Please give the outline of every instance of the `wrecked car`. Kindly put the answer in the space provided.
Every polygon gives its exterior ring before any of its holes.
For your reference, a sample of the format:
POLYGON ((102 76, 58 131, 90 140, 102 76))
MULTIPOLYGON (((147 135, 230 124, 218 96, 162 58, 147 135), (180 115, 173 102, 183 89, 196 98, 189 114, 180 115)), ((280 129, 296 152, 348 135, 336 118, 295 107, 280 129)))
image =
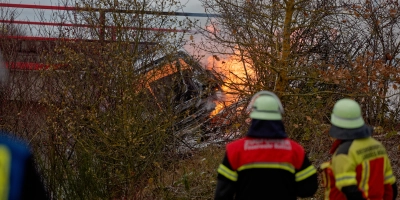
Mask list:
POLYGON ((173 105, 174 112, 179 117, 174 126, 174 130, 181 136, 192 133, 192 131, 199 127, 210 118, 210 114, 214 111, 216 105, 215 103, 218 99, 222 91, 221 87, 222 83, 211 71, 204 68, 188 54, 182 51, 180 51, 171 56, 165 56, 149 64, 144 68, 149 79, 147 87, 150 94, 154 96, 155 102, 160 109, 164 109, 169 105, 173 105))

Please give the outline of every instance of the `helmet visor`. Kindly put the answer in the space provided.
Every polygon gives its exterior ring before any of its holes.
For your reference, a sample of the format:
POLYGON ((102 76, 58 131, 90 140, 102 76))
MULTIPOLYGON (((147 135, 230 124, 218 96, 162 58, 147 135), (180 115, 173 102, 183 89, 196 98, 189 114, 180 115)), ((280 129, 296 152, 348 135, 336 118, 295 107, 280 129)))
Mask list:
POLYGON ((358 128, 363 126, 364 125, 364 121, 362 117, 350 118, 343 118, 338 116, 334 114, 332 114, 331 117, 331 123, 336 126, 338 127, 350 129, 358 128))

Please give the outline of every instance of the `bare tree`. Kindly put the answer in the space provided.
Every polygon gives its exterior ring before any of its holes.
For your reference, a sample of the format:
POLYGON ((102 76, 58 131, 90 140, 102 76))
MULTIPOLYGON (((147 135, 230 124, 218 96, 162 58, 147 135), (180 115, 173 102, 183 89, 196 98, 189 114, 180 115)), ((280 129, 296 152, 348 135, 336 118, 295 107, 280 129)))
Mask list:
MULTIPOLYGON (((53 198, 62 198, 67 196, 73 199, 84 198, 88 199, 107 198, 140 198, 140 191, 148 184, 147 180, 156 176, 151 172, 169 162, 170 156, 176 154, 183 141, 179 136, 179 129, 187 122, 195 121, 195 116, 201 116, 194 108, 200 110, 208 101, 203 97, 214 91, 210 86, 210 74, 194 62, 178 53, 184 43, 184 33, 192 27, 185 19, 179 19, 174 14, 180 7, 179 2, 170 0, 156 1, 100 1, 83 0, 79 1, 62 1, 61 5, 75 8, 68 11, 52 12, 51 17, 42 12, 38 13, 40 19, 46 22, 50 21, 61 26, 52 29, 41 25, 33 28, 36 35, 43 37, 52 37, 45 42, 36 40, 32 44, 36 49, 32 49, 32 59, 43 66, 35 82, 30 85, 34 90, 14 84, 13 94, 20 90, 19 102, 24 102, 43 112, 35 112, 37 116, 29 115, 33 119, 42 119, 37 125, 35 134, 23 136, 31 141, 44 179, 53 198), (26 97, 35 93, 39 99, 26 97), (194 77, 197 82, 191 83, 194 77), (191 105, 183 108, 183 104, 191 105)), ((19 136, 22 132, 17 127, 23 127, 19 122, 15 127, 9 126, 19 136)), ((5 124, 21 118, 10 115, 10 119, 5 119, 5 124)), ((10 49, 10 53, 21 53, 20 49, 10 49)), ((24 63, 33 62, 24 58, 20 61, 24 63)), ((26 126, 27 134, 33 131, 26 126)), ((12 62, 11 57, 6 57, 7 62, 12 62)), ((28 42, 24 41, 20 45, 24 46, 28 42)), ((28 75, 31 71, 23 71, 28 75)))
POLYGON ((356 98, 365 106, 365 116, 372 125, 381 125, 386 124, 383 118, 388 117, 392 120, 398 121, 393 114, 398 113, 397 106, 398 102, 394 102, 392 97, 398 94, 397 85, 399 83, 397 62, 395 58, 398 53, 398 21, 397 4, 390 1, 324 1, 312 0, 298 1, 294 0, 284 1, 214 1, 202 0, 207 12, 220 15, 220 17, 211 19, 207 27, 199 29, 205 39, 197 47, 216 56, 238 54, 237 58, 246 72, 253 71, 253 75, 244 80, 246 86, 239 90, 232 85, 230 91, 247 96, 261 89, 275 91, 281 96, 288 111, 287 115, 290 131, 310 133, 309 125, 325 123, 329 120, 329 112, 335 101, 339 98, 345 97, 356 98), (301 107, 301 114, 295 111, 301 107))

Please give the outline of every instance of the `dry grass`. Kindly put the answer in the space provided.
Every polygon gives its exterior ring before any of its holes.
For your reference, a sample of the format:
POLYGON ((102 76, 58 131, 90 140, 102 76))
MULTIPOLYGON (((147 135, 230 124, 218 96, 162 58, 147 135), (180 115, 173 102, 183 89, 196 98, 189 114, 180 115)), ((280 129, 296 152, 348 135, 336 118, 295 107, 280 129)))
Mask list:
POLYGON ((144 189, 142 199, 176 199, 180 200, 189 199, 194 200, 213 199, 214 191, 216 184, 216 177, 217 173, 216 170, 224 155, 224 146, 209 146, 195 153, 189 158, 180 160, 172 164, 166 168, 159 168, 154 178, 150 178, 147 187, 144 189))
MULTIPOLYGON (((149 179, 147 187, 143 191, 142 195, 139 199, 161 199, 194 200, 213 199, 216 183, 216 170, 224 155, 224 145, 220 146, 209 146, 197 152, 193 152, 192 156, 188 158, 179 160, 167 168, 159 168, 154 177, 149 179)), ((320 163, 330 159, 328 152, 331 142, 326 134, 322 134, 309 141, 303 143, 310 154, 311 159, 315 166, 319 166, 320 163)), ((400 178, 400 134, 388 137, 380 136, 373 136, 382 142, 386 147, 392 162, 394 172, 397 178, 400 178)), ((315 196, 307 199, 322 199, 323 189, 321 186, 315 196)))

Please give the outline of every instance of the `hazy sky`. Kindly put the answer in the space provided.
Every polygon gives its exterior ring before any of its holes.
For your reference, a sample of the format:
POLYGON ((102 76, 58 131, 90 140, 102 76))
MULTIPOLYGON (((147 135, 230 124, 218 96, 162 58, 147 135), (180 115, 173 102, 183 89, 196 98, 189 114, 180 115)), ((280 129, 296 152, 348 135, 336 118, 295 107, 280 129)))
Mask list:
MULTIPOLYGON (((186 5, 186 7, 184 9, 185 12, 204 12, 204 9, 202 9, 201 4, 199 1, 200 0, 181 0, 181 3, 186 5)), ((59 1, 55 0, 9 0, 9 3, 31 4, 40 5, 57 5, 59 1)))
MULTIPOLYGON (((52 11, 48 10, 32 9, 25 8, 23 9, 16 9, 17 13, 19 13, 15 20, 39 21, 43 21, 42 19, 38 20, 38 14, 39 12, 43 12, 46 14, 51 15, 52 11)), ((184 5, 183 12, 192 13, 204 13, 204 9, 201 4, 199 0, 181 0, 182 5, 184 5)), ((9 3, 25 4, 44 5, 50 5, 57 6, 59 1, 55 0, 6 0, 6 2, 9 1, 9 3)), ((203 18, 199 18, 201 22, 202 21, 205 20, 204 16, 203 18)), ((178 12, 182 12, 182 10, 178 10, 178 12)), ((0 2, 5 2, 1 0, 0 0, 0 2)))
MULTIPOLYGON (((48 10, 38 10, 40 11, 33 9, 17 9, 17 12, 20 13, 19 16, 17 16, 16 20, 31 21, 43 21, 38 19, 38 12, 41 11, 45 13, 46 16, 47 12, 50 17, 52 11, 48 10)), ((184 5, 183 12, 194 13, 204 13, 204 9, 201 4, 199 0, 181 0, 181 3, 184 5)), ((59 0, 7 0, 5 1, 11 3, 24 4, 45 5, 51 5, 55 6, 58 5, 59 0)), ((204 25, 206 18, 202 17, 204 18, 197 18, 200 20, 200 24, 204 25)), ((200 39, 195 36, 195 40, 200 39)), ((182 10, 177 11, 182 13, 182 10)), ((1 0, 0 0, 0 2, 5 2, 1 0)), ((185 46, 185 49, 189 48, 185 46)))

